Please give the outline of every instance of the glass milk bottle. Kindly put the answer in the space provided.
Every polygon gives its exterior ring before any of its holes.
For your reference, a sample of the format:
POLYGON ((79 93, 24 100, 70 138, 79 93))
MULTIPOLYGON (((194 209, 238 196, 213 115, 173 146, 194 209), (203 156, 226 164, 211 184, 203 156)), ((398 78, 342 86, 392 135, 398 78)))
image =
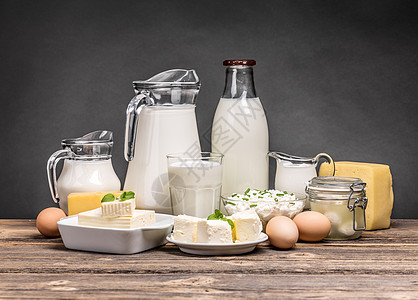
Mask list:
POLYGON ((253 76, 253 66, 257 63, 253 60, 225 60, 223 63, 226 68, 226 78, 224 91, 216 110, 212 127, 212 151, 224 154, 223 167, 222 194, 227 195, 234 193, 242 193, 248 188, 253 188, 263 190, 268 188, 268 126, 264 110, 260 101, 256 94, 253 76))
POLYGON ((59 150, 52 154, 47 163, 47 172, 50 189, 53 201, 60 204, 59 205, 68 215, 68 202, 67 198, 70 193, 77 192, 99 192, 116 191, 120 190, 121 184, 113 168, 111 160, 111 154, 113 146, 113 135, 111 131, 95 131, 78 138, 63 139, 61 143, 64 150, 59 150), (56 167, 59 161, 64 159, 63 169, 58 179, 56 177, 56 167))

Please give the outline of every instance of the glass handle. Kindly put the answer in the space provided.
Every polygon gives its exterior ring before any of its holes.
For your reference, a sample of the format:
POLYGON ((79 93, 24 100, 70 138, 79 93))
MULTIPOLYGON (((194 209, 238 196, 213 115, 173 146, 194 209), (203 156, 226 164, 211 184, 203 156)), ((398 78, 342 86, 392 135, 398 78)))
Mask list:
POLYGON ((63 159, 72 157, 72 152, 69 150, 58 150, 49 157, 47 164, 47 173, 49 186, 52 198, 52 200, 56 203, 60 202, 59 201, 59 196, 57 190, 56 165, 57 167, 58 162, 63 159))
POLYGON ((270 151, 268 152, 268 156, 269 156, 276 159, 276 160, 280 158, 279 157, 277 153, 278 152, 270 151))
POLYGON ((141 114, 142 108, 146 105, 152 105, 154 104, 153 100, 146 95, 147 94, 140 93, 131 100, 128 106, 126 113, 125 139, 124 148, 124 152, 125 160, 129 162, 129 161, 133 160, 135 152, 135 146, 139 115, 141 114))
POLYGON ((315 166, 316 166, 321 158, 323 158, 330 164, 331 168, 329 173, 328 176, 334 176, 335 174, 335 165, 333 160, 330 155, 329 155, 326 153, 321 153, 317 155, 314 160, 315 162, 315 166))

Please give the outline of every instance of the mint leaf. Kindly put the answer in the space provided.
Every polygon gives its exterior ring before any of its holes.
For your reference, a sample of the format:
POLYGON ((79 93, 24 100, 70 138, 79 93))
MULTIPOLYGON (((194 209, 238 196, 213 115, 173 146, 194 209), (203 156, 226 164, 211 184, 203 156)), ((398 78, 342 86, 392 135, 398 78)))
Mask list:
POLYGON ((128 192, 123 192, 120 196, 120 198, 119 196, 120 201, 125 201, 131 199, 133 199, 135 197, 135 193, 132 191, 126 191, 128 192))
POLYGON ((208 216, 207 220, 218 220, 223 218, 223 215, 219 209, 215 209, 215 213, 208 216))
POLYGON ((227 221, 231 227, 231 229, 234 229, 234 225, 233 221, 224 217, 225 218, 223 218, 220 220, 227 221))
POLYGON ((104 195, 101 201, 101 203, 106 202, 111 202, 115 200, 115 198, 114 194, 110 193, 109 193, 105 195, 104 195))
POLYGON ((208 220, 218 220, 227 221, 231 227, 232 230, 234 227, 234 225, 233 221, 223 216, 223 215, 219 209, 215 209, 215 213, 208 216, 207 219, 208 220))
POLYGON ((215 214, 218 218, 219 219, 223 218, 223 214, 222 213, 219 209, 215 209, 215 214))
POLYGON ((208 220, 218 220, 218 219, 215 214, 212 214, 208 216, 207 219, 208 220))

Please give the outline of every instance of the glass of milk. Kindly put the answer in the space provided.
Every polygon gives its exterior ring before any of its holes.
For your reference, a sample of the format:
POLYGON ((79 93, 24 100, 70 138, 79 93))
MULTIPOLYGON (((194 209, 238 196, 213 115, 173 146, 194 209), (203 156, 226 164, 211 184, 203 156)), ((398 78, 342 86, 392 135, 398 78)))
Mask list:
POLYGON ((219 209, 222 181, 222 162, 223 154, 207 152, 203 152, 195 154, 188 153, 174 154, 167 154, 170 197, 172 206, 172 211, 173 215, 177 215, 184 214, 192 216, 204 218, 213 213, 215 209, 219 209))

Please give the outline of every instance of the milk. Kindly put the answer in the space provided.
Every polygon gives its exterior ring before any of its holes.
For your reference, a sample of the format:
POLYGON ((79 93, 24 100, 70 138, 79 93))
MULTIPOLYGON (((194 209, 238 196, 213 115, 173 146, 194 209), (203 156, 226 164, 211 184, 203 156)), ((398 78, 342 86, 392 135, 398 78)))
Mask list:
POLYGON ((294 193, 298 198, 305 197, 305 187, 307 182, 312 178, 317 176, 315 166, 314 164, 307 164, 305 163, 297 164, 283 160, 281 160, 277 165, 276 175, 275 180, 275 188, 279 190, 284 190, 290 193, 294 193))
POLYGON ((219 205, 222 181, 222 164, 215 161, 209 161, 195 160, 189 161, 180 161, 169 164, 168 169, 170 184, 171 199, 173 206, 173 215, 184 214, 202 218, 206 218, 213 213, 215 209, 219 209, 219 205))
POLYGON ((68 195, 73 192, 98 192, 115 191, 120 190, 121 185, 119 180, 112 167, 111 159, 99 160, 76 160, 66 159, 64 162, 62 171, 57 181, 57 191, 60 199, 59 206, 68 214, 68 195))
POLYGON ((124 186, 124 190, 133 190, 136 194, 136 207, 142 209, 151 209, 157 212, 171 214, 171 205, 169 195, 167 166, 166 155, 170 153, 182 153, 184 152, 192 154, 201 152, 199 139, 197 129, 194 105, 183 105, 169 106, 157 105, 155 106, 145 106, 139 115, 135 147, 135 155, 133 160, 129 162, 127 173, 124 186))
POLYGON ((224 154, 223 167, 222 195, 229 195, 233 193, 243 193, 247 188, 268 189, 268 127, 264 111, 259 98, 253 98, 233 99, 221 98, 215 113, 212 129, 212 152, 218 152, 224 154))
MULTIPOLYGON (((298 199, 302 199, 306 197, 305 191, 306 183, 313 178, 317 176, 315 164, 308 164, 304 163, 298 164, 283 160, 280 160, 277 164, 276 174, 275 181, 275 188, 279 190, 284 190, 290 193, 294 193, 298 199)), ((304 208, 309 210, 310 206, 310 202, 306 200, 304 208)))

